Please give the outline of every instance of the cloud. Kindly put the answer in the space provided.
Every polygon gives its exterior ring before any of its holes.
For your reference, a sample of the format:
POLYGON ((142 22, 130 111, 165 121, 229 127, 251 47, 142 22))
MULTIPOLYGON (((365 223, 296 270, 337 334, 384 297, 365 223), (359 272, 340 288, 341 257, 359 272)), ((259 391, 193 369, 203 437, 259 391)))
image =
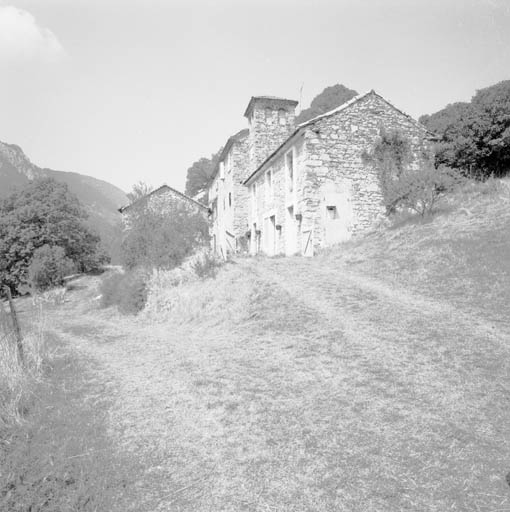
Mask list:
POLYGON ((20 63, 26 61, 33 61, 56 62, 65 57, 66 53, 60 42, 52 31, 47 28, 40 26, 32 14, 25 10, 10 6, 0 6, 0 61, 16 63, 20 63))

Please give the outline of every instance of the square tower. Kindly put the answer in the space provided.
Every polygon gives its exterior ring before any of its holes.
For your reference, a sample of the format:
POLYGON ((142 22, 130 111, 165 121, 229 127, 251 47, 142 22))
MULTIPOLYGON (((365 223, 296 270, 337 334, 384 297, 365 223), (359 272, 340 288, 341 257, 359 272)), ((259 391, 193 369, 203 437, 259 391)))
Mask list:
POLYGON ((269 96, 257 96, 251 98, 244 115, 249 120, 249 167, 250 173, 255 171, 263 161, 281 145, 293 132, 295 128, 295 108, 298 103, 297 101, 269 96))

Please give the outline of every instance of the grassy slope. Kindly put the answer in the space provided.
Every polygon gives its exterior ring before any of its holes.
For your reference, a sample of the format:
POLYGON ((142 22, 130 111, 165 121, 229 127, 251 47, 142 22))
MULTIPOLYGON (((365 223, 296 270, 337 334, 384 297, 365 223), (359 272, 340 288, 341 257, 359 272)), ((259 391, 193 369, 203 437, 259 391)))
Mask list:
POLYGON ((366 239, 351 242, 312 259, 240 260, 225 267, 215 279, 153 291, 147 311, 138 318, 121 317, 113 310, 98 311, 91 282, 84 279, 63 309, 54 313, 58 335, 99 363, 97 378, 114 384, 115 394, 110 413, 111 432, 128 451, 136 454, 145 469, 139 475, 136 510, 313 511, 510 510, 510 494, 504 477, 510 470, 510 449, 508 436, 510 387, 509 326, 505 313, 509 292, 508 260, 510 253, 508 189, 465 191, 455 201, 463 202, 466 212, 451 203, 450 211, 422 223, 405 223, 396 229, 376 231, 366 239))

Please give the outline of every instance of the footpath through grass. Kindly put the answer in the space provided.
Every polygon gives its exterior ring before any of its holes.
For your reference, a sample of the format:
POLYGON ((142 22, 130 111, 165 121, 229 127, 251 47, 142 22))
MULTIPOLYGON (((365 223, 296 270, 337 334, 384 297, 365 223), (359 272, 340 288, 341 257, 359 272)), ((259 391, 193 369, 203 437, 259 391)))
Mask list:
MULTIPOLYGON (((85 428, 75 441, 61 445, 75 447, 66 456, 57 445, 35 458, 45 462, 55 450, 60 460, 80 464, 81 453, 106 453, 106 460, 83 458, 84 466, 71 467, 72 481, 97 490, 97 510, 115 510, 108 500, 124 497, 123 510, 195 512, 281 511, 288 512, 510 511, 510 488, 504 479, 510 470, 510 325, 508 321, 510 237, 509 193, 507 188, 488 193, 466 192, 465 213, 452 203, 450 210, 423 222, 409 222, 335 248, 315 258, 241 259, 224 267, 215 278, 171 287, 151 283, 148 308, 136 318, 98 307, 98 277, 77 279, 66 303, 51 311, 52 328, 73 360, 56 373, 58 387, 67 391, 47 395, 39 425, 60 426, 69 417, 69 427, 60 438, 71 438, 75 428, 85 428), (72 417, 90 420, 90 430, 72 417)), ((74 489, 75 483, 66 486, 65 470, 57 472, 59 486, 74 489)), ((30 475, 37 497, 44 490, 30 475)), ((35 474, 44 475, 50 464, 41 466, 35 474)), ((90 494, 77 489, 73 499, 90 494)), ((33 438, 45 439, 44 431, 33 438)))
POLYGON ((52 353, 51 361, 44 362, 44 374, 30 401, 26 404, 23 417, 19 423, 3 430, 0 445, 0 510, 12 512, 31 512, 48 511, 71 512, 133 510, 128 505, 134 502, 132 479, 136 473, 133 459, 128 459, 119 452, 108 433, 108 414, 110 403, 110 391, 91 372, 94 362, 85 360, 74 353, 52 334, 46 331, 46 340, 52 353))

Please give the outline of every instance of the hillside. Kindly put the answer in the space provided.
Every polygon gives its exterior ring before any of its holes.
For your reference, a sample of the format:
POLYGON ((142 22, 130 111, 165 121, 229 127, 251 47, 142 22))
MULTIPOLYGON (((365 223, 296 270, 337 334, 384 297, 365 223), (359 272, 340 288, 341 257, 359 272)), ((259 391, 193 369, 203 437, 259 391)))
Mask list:
POLYGON ((104 245, 110 251, 114 244, 113 239, 117 234, 117 226, 120 221, 120 215, 116 209, 129 202, 125 193, 113 185, 102 180, 72 172, 57 171, 45 168, 41 168, 31 162, 19 146, 5 143, 0 141, 0 198, 5 197, 18 187, 21 187, 30 181, 38 177, 48 176, 67 184, 69 188, 78 198, 85 207, 89 214, 88 224, 101 235, 104 245))
MULTIPOLYGON (((507 432, 510 421, 510 322, 507 315, 510 293, 510 181, 491 181, 482 185, 468 185, 445 202, 442 211, 430 219, 403 218, 393 226, 380 226, 367 236, 350 241, 313 258, 240 258, 226 265, 214 279, 192 281, 176 286, 175 273, 156 273, 150 285, 148 307, 139 317, 124 317, 113 309, 99 309, 97 297, 101 277, 84 277, 74 282, 65 304, 49 310, 50 334, 66 342, 62 350, 76 357, 94 385, 108 390, 108 410, 105 414, 108 455, 136 458, 137 468, 126 468, 120 483, 113 473, 104 476, 108 494, 94 493, 93 502, 96 509, 125 510, 103 506, 102 500, 125 496, 125 481, 132 482, 131 511, 269 510, 327 512, 337 510, 365 512, 507 510, 510 449, 507 432)), ((87 437, 74 440, 78 447, 62 456, 64 470, 69 459, 82 456, 79 471, 95 471, 103 455, 87 437)), ((92 394, 79 403, 100 402, 102 395, 92 394)))

